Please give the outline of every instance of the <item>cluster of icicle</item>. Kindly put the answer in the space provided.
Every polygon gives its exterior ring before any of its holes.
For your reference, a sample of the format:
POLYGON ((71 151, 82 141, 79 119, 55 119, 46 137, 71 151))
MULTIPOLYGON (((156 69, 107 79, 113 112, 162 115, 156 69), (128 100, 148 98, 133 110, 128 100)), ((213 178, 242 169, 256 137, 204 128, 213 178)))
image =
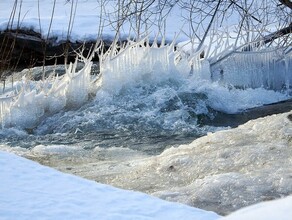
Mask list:
POLYGON ((162 44, 158 47, 156 41, 150 45, 146 37, 138 42, 130 41, 124 46, 119 46, 115 43, 112 44, 110 49, 102 54, 102 42, 96 47, 91 55, 87 59, 79 54, 75 63, 71 63, 66 69, 66 74, 62 76, 50 77, 41 81, 34 81, 28 80, 24 75, 19 91, 15 91, 13 96, 0 97, 0 120, 3 128, 8 127, 16 127, 28 129, 34 128, 45 115, 50 115, 58 112, 66 108, 79 107, 88 100, 89 94, 95 93, 101 85, 103 89, 115 93, 119 92, 125 85, 141 79, 150 78, 157 80, 163 79, 163 77, 188 77, 191 71, 195 70, 199 73, 201 68, 199 56, 196 54, 190 58, 186 56, 181 52, 174 50, 174 41, 169 45, 162 44), (91 75, 92 59, 95 53, 99 53, 100 67, 100 74, 94 78, 91 75), (81 61, 85 64, 81 71, 76 71, 77 63, 81 61))
POLYGON ((259 51, 247 51, 235 52, 225 59, 218 63, 212 67, 212 73, 213 81, 220 81, 223 83, 233 85, 242 88, 257 88, 261 87, 267 89, 279 91, 288 91, 292 84, 292 76, 291 72, 292 66, 292 55, 286 54, 284 49, 279 48, 277 49, 267 49, 259 51))
POLYGON ((118 44, 113 44, 111 49, 101 57, 102 62, 101 63, 100 70, 102 74, 102 85, 104 89, 114 93, 119 92, 122 88, 129 87, 129 85, 140 81, 151 80, 157 82, 173 78, 189 77, 191 71, 195 71, 198 75, 202 67, 202 61, 199 56, 199 53, 193 54, 193 56, 187 56, 183 51, 175 50, 175 43, 174 41, 170 44, 165 45, 163 40, 158 46, 156 40, 150 45, 146 37, 138 42, 129 41, 121 48, 116 45, 118 44))
POLYGON ((9 127, 16 127, 28 129, 33 129, 44 115, 50 115, 58 112, 65 108, 79 107, 88 100, 88 96, 91 91, 92 80, 90 76, 93 56, 86 58, 81 55, 78 55, 75 62, 65 66, 66 73, 62 76, 53 76, 40 81, 35 81, 27 79, 26 76, 22 76, 22 81, 18 83, 18 87, 13 91, 9 93, 14 95, 5 94, 0 97, 0 120, 2 128, 9 127), (76 72, 77 63, 81 61, 84 63, 84 67, 80 70, 76 72))
POLYGON ((225 84, 247 88, 256 88, 261 87, 278 90, 282 88, 289 90, 292 79, 291 68, 292 70, 292 59, 291 52, 286 52, 281 49, 270 50, 248 51, 243 51, 237 53, 238 50, 226 45, 226 50, 218 54, 211 50, 211 45, 198 51, 195 50, 186 52, 175 47, 175 40, 170 44, 165 44, 163 39, 159 46, 156 40, 150 44, 148 37, 137 41, 128 40, 125 45, 118 45, 115 40, 106 52, 104 52, 102 41, 98 41, 92 53, 86 58, 78 53, 76 62, 66 67, 66 74, 62 76, 50 77, 41 81, 33 81, 29 80, 24 76, 22 80, 21 87, 11 95, 5 94, 0 97, 0 121, 2 128, 7 127, 33 128, 37 126, 41 119, 47 115, 54 114, 66 108, 79 107, 88 100, 89 94, 95 94, 100 87, 113 95, 119 92, 124 88, 129 88, 129 85, 139 83, 139 81, 152 80, 157 82, 173 78, 184 78, 194 80, 200 80, 219 81, 225 84), (96 53, 98 53, 100 62, 100 74, 97 76, 91 76, 92 59, 96 53), (81 61, 85 64, 81 71, 76 71, 77 63, 81 61), (201 57, 204 51, 205 57, 201 57))
POLYGON ((276 40, 270 45, 258 40, 258 36, 252 36, 251 39, 257 39, 253 41, 245 39, 247 35, 253 35, 255 34, 252 30, 251 32, 237 36, 236 40, 233 39, 226 33, 210 35, 210 43, 205 52, 206 57, 209 61, 211 70, 211 81, 218 81, 226 85, 230 85, 242 88, 263 88, 278 91, 284 91, 289 92, 292 85, 292 49, 291 45, 287 47, 281 47, 277 40, 276 40))

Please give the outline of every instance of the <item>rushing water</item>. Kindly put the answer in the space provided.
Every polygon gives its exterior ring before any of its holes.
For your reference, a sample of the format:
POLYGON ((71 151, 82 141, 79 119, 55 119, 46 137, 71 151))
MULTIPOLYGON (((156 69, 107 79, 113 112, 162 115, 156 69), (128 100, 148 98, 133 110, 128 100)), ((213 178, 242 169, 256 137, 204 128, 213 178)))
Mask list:
MULTIPOLYGON (((160 153, 166 147, 188 143, 197 138, 209 132, 215 131, 224 128, 212 126, 212 120, 220 111, 229 114, 239 112, 245 109, 271 102, 276 102, 287 98, 287 94, 261 89, 248 89, 244 90, 224 87, 217 83, 212 83, 203 80, 198 81, 193 78, 182 79, 167 78, 157 81, 149 79, 140 79, 133 83, 124 87, 117 93, 112 93, 105 89, 101 88, 97 91, 96 96, 92 98, 80 108, 66 109, 50 116, 44 116, 39 124, 31 129, 18 130, 19 128, 3 129, 0 134, 1 142, 9 145, 30 148, 40 144, 46 145, 57 144, 81 144, 85 148, 92 149, 96 147, 125 147, 140 150, 152 154, 160 153), (209 125, 202 124, 207 120, 209 125)), ((224 126, 229 126, 227 121, 224 126)))
MULTIPOLYGON (((291 122, 284 116, 259 122, 253 122, 233 131, 210 134, 212 132, 238 125, 242 120, 236 121, 237 116, 245 118, 244 112, 248 109, 292 98, 288 82, 284 90, 275 90, 258 86, 251 88, 240 85, 241 78, 232 77, 233 84, 222 77, 217 82, 207 78, 210 73, 208 62, 197 60, 191 75, 188 62, 174 63, 173 54, 167 46, 160 50, 156 48, 131 47, 115 57, 104 61, 101 70, 101 78, 89 73, 93 63, 88 62, 77 72, 72 64, 63 76, 55 78, 50 76, 46 82, 30 81, 25 78, 15 83, 14 88, 19 91, 17 99, 8 97, 14 89, 7 88, 0 100, 2 129, 0 131, 0 149, 16 153, 57 169, 97 181, 128 189, 132 189, 155 194, 163 198, 225 213, 253 202, 289 194, 290 189, 273 193, 269 191, 270 183, 263 186, 255 187, 251 194, 239 191, 248 184, 254 186, 266 176, 260 169, 258 178, 250 177, 248 172, 263 165, 254 164, 261 155, 264 164, 267 160, 262 151, 273 161, 273 145, 287 148, 272 167, 276 167, 281 163, 290 164, 289 159, 282 155, 289 154, 290 134, 289 126, 291 122), (194 183, 198 190, 189 194, 187 185, 194 183), (198 139, 188 146, 177 148, 171 148, 183 144, 188 144, 197 138, 207 134, 204 138, 198 139), (187 186, 182 192, 179 188, 177 193, 173 194, 172 187, 187 186), (267 127, 266 122, 275 127, 278 133, 273 139, 275 132, 267 127), (243 176, 236 172, 242 172, 248 163, 250 167, 243 176), (240 161, 238 167, 234 166, 234 161, 240 161), (243 195, 239 201, 234 195, 243 195), (269 139, 269 145, 262 143, 269 139), (241 159, 233 160, 234 155, 241 159)), ((289 177, 285 176, 284 190, 291 185, 289 177)), ((34 68, 31 74, 39 78, 39 69, 34 68)), ((272 182, 277 184, 278 178, 284 176, 281 172, 272 182)), ((289 101, 287 111, 292 109, 289 101)), ((285 77, 290 76, 285 69, 285 77)), ((257 78, 262 78, 262 71, 257 78)))

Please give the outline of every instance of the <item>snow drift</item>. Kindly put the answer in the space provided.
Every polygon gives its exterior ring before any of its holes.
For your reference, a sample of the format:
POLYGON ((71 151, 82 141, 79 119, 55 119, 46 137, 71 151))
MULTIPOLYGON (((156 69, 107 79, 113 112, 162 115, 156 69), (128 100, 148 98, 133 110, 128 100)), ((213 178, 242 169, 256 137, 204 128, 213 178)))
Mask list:
POLYGON ((0 206, 1 218, 14 220, 19 219, 113 219, 160 219, 178 219, 211 220, 218 219, 218 215, 212 212, 205 211, 180 204, 168 202, 141 193, 119 189, 109 186, 82 179, 79 177, 61 173, 50 168, 44 167, 34 162, 16 156, 8 153, 0 152, 0 161, 1 171, 0 176, 1 180, 0 185, 0 195, 1 193, 0 206))

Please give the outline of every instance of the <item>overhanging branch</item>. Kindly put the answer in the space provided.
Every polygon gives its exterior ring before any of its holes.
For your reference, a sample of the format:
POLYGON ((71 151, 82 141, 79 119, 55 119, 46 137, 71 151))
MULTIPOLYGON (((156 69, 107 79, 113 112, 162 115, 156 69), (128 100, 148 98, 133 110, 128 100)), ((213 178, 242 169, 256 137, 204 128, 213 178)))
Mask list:
POLYGON ((292 4, 291 0, 279 0, 282 4, 288 7, 292 10, 292 4))

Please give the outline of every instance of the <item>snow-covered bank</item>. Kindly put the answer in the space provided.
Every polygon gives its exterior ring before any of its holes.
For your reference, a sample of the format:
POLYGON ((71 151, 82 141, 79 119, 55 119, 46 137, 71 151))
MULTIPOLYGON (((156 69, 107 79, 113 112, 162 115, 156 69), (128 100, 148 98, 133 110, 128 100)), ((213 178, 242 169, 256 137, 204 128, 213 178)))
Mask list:
POLYGON ((282 199, 279 200, 260 203, 240 210, 235 212, 228 216, 221 219, 228 220, 263 220, 261 219, 268 220, 273 220, 277 219, 286 220, 290 220, 292 215, 292 196, 282 199))
POLYGON ((44 167, 34 162, 16 156, 8 153, 0 152, 0 165, 1 169, 0 176, 0 218, 8 220, 27 219, 106 219, 123 219, 127 220, 132 219, 167 219, 180 219, 207 220, 218 219, 218 215, 214 213, 201 210, 176 203, 167 202, 144 194, 136 192, 127 191, 85 180, 75 176, 61 173, 50 168, 44 167))
MULTIPOLYGON (((16 156, 8 153, 0 152, 1 179, 0 186, 0 218, 5 220, 30 219, 117 219, 123 219, 127 220, 132 219, 182 219, 205 220, 221 219, 218 215, 212 212, 202 210, 175 203, 168 202, 136 192, 122 190, 110 186, 99 184, 73 176, 67 174, 63 174, 50 168, 44 167, 34 162, 16 156)), ((259 219, 272 220, 277 219, 286 220, 290 219, 292 212, 292 196, 283 199, 270 202, 261 203, 238 211, 222 219, 230 220, 241 220, 245 219, 254 220, 259 219)))
MULTIPOLYGON (((74 8, 75 12, 74 17, 74 23, 72 24, 70 32, 68 32, 68 28, 71 17, 71 2, 63 0, 55 2, 55 9, 53 1, 47 0, 40 1, 40 6, 38 9, 38 2, 33 0, 25 0, 18 4, 16 10, 16 15, 13 23, 10 17, 13 12, 15 6, 15 2, 10 0, 2 0, 0 3, 0 31, 4 30, 8 27, 13 29, 18 28, 25 28, 34 30, 42 35, 45 40, 49 34, 49 39, 56 43, 67 39, 67 34, 70 33, 69 38, 72 42, 77 41, 87 41, 96 39, 100 28, 102 28, 102 37, 109 39, 113 39, 116 31, 115 22, 116 18, 117 2, 113 1, 109 1, 105 3, 93 0, 79 1, 76 6, 74 2, 74 8), (51 24, 52 11, 54 14, 51 24), (103 24, 103 28, 99 26, 103 24)), ((174 11, 171 16, 167 19, 167 29, 166 34, 171 40, 182 27, 182 18, 179 17, 180 11, 174 11)), ((120 34, 123 39, 127 38, 132 25, 127 22, 126 21, 120 34)), ((149 31, 153 37, 159 32, 159 27, 153 26, 149 31)), ((180 36, 182 40, 188 38, 185 36, 180 36)), ((154 4, 153 9, 154 11, 155 9, 156 4, 154 4)))

